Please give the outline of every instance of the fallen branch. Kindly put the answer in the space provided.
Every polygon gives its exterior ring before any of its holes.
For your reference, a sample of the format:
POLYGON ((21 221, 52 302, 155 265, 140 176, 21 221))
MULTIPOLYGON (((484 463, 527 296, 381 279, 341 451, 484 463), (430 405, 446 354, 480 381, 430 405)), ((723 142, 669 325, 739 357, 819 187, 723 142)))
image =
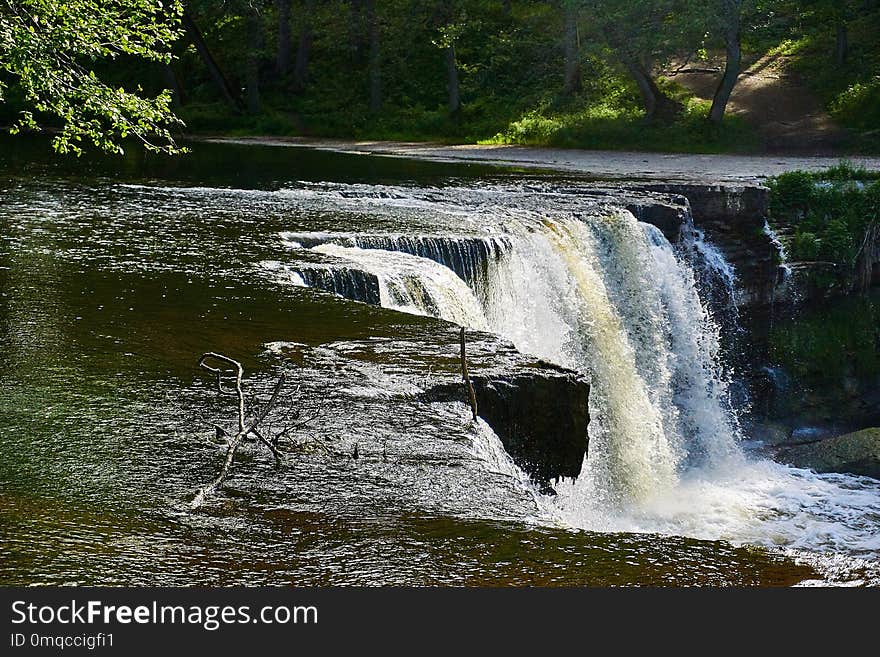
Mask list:
POLYGON ((243 367, 239 362, 219 353, 208 352, 199 357, 198 366, 212 373, 216 376, 218 394, 235 395, 237 399, 238 430, 231 438, 226 431, 215 425, 216 436, 228 438, 228 446, 222 467, 214 480, 200 490, 190 505, 192 509, 199 508, 206 498, 221 486, 229 475, 237 450, 247 435, 252 434, 271 450, 278 464, 283 463, 283 456, 277 448, 278 435, 271 441, 263 436, 258 427, 266 418, 277 403, 285 378, 282 373, 275 385, 270 399, 253 420, 247 425, 245 418, 245 399, 242 389, 243 367), (222 377, 226 372, 219 368, 210 366, 207 361, 216 360, 233 366, 235 377, 235 391, 224 389, 222 377))

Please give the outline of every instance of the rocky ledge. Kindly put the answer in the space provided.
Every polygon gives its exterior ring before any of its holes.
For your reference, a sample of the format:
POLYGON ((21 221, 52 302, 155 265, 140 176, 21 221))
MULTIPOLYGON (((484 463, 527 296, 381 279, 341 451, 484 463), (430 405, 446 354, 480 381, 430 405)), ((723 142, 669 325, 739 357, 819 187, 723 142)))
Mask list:
POLYGON ((777 286, 781 279, 779 264, 781 255, 778 246, 764 230, 769 200, 769 190, 764 186, 685 183, 651 183, 632 185, 636 189, 679 196, 687 199, 695 228, 704 232, 707 239, 717 246, 736 271, 738 302, 743 305, 763 306, 773 303, 777 286))
MULTIPOLYGON (((508 366, 492 371, 478 363, 471 377, 479 414, 494 430, 515 462, 546 489, 551 480, 562 477, 575 478, 580 474, 588 446, 588 409, 589 385, 583 377, 575 373, 542 361, 520 362, 511 359, 511 345, 495 345, 506 352, 502 359, 508 366)), ((468 404, 468 392, 462 380, 444 382, 433 386, 423 394, 422 399, 433 402, 457 401, 468 404)))
MULTIPOLYGON (((418 443, 410 451, 438 455, 447 450, 447 443, 470 439, 469 395, 461 375, 459 326, 423 317, 422 326, 396 338, 372 338, 327 344, 315 349, 292 343, 276 343, 271 350, 300 365, 295 375, 306 390, 310 372, 320 379, 325 392, 314 391, 335 407, 327 416, 344 420, 346 434, 360 436, 360 451, 383 451, 381 442, 370 438, 386 425, 394 431, 381 440, 397 440, 401 433, 418 443), (335 392, 327 396, 327 385, 335 392)), ((548 493, 553 479, 578 477, 588 449, 588 404, 590 385, 582 375, 518 352, 512 344, 492 334, 468 330, 466 337, 467 359, 480 417, 491 427, 514 462, 548 493)))

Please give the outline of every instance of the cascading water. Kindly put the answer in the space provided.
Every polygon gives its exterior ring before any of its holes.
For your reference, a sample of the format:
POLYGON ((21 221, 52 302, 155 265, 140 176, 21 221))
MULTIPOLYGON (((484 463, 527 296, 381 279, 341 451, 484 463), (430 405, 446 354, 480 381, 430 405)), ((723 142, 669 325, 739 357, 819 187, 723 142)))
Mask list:
MULTIPOLYGON (((774 305, 778 299, 793 302, 798 301, 801 295, 794 280, 792 267, 788 262, 789 259, 787 250, 779 235, 770 225, 768 221, 765 220, 763 229, 776 251, 780 262, 776 279, 774 284, 772 301, 774 305)), ((771 321, 773 314, 771 308, 771 321)))
POLYGON ((324 234, 287 232, 282 234, 282 239, 286 244, 295 248, 317 246, 330 242, 337 245, 365 249, 400 252, 428 259, 445 266, 452 270, 481 296, 485 294, 484 285, 488 266, 499 258, 509 247, 509 240, 502 236, 494 237, 466 237, 454 238, 436 235, 406 235, 324 234))
MULTIPOLYGON (((505 233, 482 262, 456 267, 450 246, 425 248, 426 241, 361 237, 343 246, 331 234, 303 244, 313 251, 348 260, 379 278, 382 306, 433 315, 465 325, 490 330, 510 339, 520 350, 591 375, 590 448, 580 478, 556 483, 557 496, 539 506, 555 521, 584 529, 667 533, 802 550, 877 557, 880 547, 880 482, 843 475, 819 475, 755 457, 741 451, 740 430, 722 365, 719 320, 704 283, 710 278, 726 289, 728 305, 733 303, 734 274, 726 260, 696 231, 683 231, 682 243, 673 247, 656 227, 639 222, 626 210, 577 212, 549 209, 500 208, 494 218, 505 233)), ((479 213, 492 215, 491 205, 480 204, 479 213)))
POLYGON ((324 244, 313 247, 312 251, 351 261, 377 277, 379 284, 380 304, 385 307, 415 314, 423 314, 441 318, 476 329, 487 329, 484 315, 474 294, 464 281, 448 268, 431 260, 401 252, 324 244))
POLYGON ((726 388, 713 366, 718 350, 717 330, 697 294, 692 272, 676 258, 671 246, 655 227, 637 222, 631 213, 623 210, 579 218, 566 216, 543 219, 543 230, 524 231, 500 267, 488 309, 491 328, 513 339, 519 348, 564 365, 589 372, 593 381, 591 393, 590 455, 574 488, 562 486, 566 509, 606 516, 610 509, 623 509, 675 488, 681 468, 736 456, 734 418, 724 407, 726 388))

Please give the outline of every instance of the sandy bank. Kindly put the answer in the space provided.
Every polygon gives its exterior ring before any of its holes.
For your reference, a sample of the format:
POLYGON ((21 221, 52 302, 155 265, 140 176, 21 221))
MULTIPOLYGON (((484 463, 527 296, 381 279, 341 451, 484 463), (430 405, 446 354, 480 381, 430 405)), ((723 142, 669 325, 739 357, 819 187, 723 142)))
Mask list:
MULTIPOLYGON (((645 152, 605 151, 489 145, 446 145, 429 143, 316 139, 272 137, 250 137, 246 138, 205 138, 201 141, 315 149, 346 153, 410 158, 446 162, 469 162, 568 172, 605 178, 617 178, 737 183, 753 183, 789 170, 820 170, 839 163, 841 158, 812 156, 651 153, 645 152)), ((880 172, 880 156, 850 156, 847 161, 880 172)))

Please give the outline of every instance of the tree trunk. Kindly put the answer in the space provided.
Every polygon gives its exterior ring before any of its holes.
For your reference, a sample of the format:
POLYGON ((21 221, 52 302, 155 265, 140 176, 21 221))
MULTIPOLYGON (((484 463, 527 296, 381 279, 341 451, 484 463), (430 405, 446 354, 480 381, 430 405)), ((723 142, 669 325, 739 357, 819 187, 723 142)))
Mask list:
POLYGON ((199 28, 188 11, 184 11, 182 18, 182 24, 192 42, 206 66, 212 79, 226 102, 234 109, 239 110, 244 109, 240 96, 234 89, 212 55, 199 28))
POLYGON ((842 66, 846 64, 848 57, 849 46, 848 43, 848 29, 846 23, 842 20, 837 23, 836 30, 835 61, 837 65, 842 66))
POLYGON ((578 42, 577 23, 577 9, 569 2, 565 2, 565 29, 564 33, 565 47, 565 71, 564 94, 571 95, 582 91, 582 80, 578 42))
POLYGON ((291 6, 291 0, 277 0, 278 24, 278 37, 276 59, 276 69, 279 76, 283 76, 287 75, 290 69, 291 57, 291 32, 290 28, 291 6))
POLYGON ((718 125, 723 121, 727 104, 738 79, 741 70, 742 56, 740 39, 741 35, 741 0, 724 0, 723 4, 724 8, 725 30, 724 36, 726 52, 726 60, 724 73, 715 92, 709 114, 709 121, 718 125))
POLYGON ((260 14, 256 9, 251 8, 248 12, 247 17, 248 49, 246 63, 246 98, 248 113, 257 114, 261 112, 261 104, 259 82, 260 57, 263 46, 263 26, 260 14))
POLYGON ((666 95, 655 83, 649 71, 649 67, 628 56, 623 56, 622 61, 637 85, 645 111, 646 120, 653 121, 669 122, 681 113, 682 108, 681 104, 666 95))
POLYGON ((864 293, 868 292, 872 285, 879 282, 878 277, 880 273, 880 223, 875 221, 868 226, 865 232, 862 245, 857 255, 855 264, 856 278, 856 286, 859 291, 864 293))
POLYGON ((163 65, 166 88, 171 91, 172 99, 172 106, 175 111, 179 111, 183 104, 182 90, 176 73, 171 64, 167 64, 163 65))
POLYGON ((364 4, 365 0, 350 0, 350 14, 349 19, 350 41, 351 61, 355 66, 361 61, 366 42, 364 24, 364 4))
POLYGON ((368 27, 369 41, 369 108, 372 113, 377 113, 381 110, 382 104, 381 61, 379 34, 379 23, 375 8, 375 0, 365 0, 368 27))
POLYGON ((649 75, 644 72, 642 67, 629 58, 624 58, 624 64, 636 83, 640 94, 647 119, 652 120, 655 116, 657 105, 657 101, 656 88, 649 75))
POLYGON ((451 114, 457 113, 461 108, 459 84, 455 48, 454 44, 450 44, 445 50, 445 57, 447 73, 448 105, 448 109, 451 114))
POLYGON ((313 39, 311 22, 314 5, 314 0, 305 0, 303 20, 296 56, 294 72, 294 87, 297 92, 301 91, 305 88, 308 77, 308 68, 313 39))

